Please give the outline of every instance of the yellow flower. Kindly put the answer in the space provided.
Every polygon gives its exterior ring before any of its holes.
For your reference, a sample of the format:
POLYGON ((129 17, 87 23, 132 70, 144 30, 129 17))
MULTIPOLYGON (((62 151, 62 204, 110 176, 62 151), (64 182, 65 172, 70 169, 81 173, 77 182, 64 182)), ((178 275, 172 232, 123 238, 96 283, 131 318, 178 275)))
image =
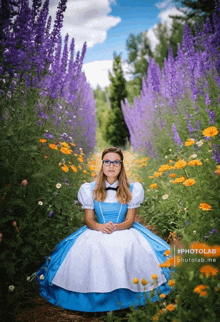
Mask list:
POLYGON ((69 143, 73 146, 77 146, 73 143, 69 143))
POLYGON ((88 172, 86 170, 82 170, 84 171, 82 172, 86 174, 88 172))
POLYGON ((174 173, 171 174, 169 174, 169 177, 174 178, 178 175, 174 173))
POLYGON ((184 168, 187 164, 188 163, 184 160, 180 160, 178 161, 174 164, 174 168, 176 169, 180 169, 184 168))
POLYGON ((218 274, 219 270, 218 268, 213 266, 214 265, 204 265, 198 270, 207 277, 212 276, 214 276, 218 274))
POLYGON ((158 279, 158 278, 157 274, 152 274, 151 278, 154 279, 158 279))
POLYGON ((166 295, 162 293, 162 295, 161 293, 159 297, 161 298, 165 298, 166 296, 166 295))
POLYGON ((77 168, 73 165, 69 167, 71 168, 73 172, 77 173, 78 172, 77 168))
POLYGON ((202 162, 200 160, 196 159, 194 160, 192 160, 188 162, 188 165, 195 166, 202 165, 202 162))
POLYGON ((174 258, 175 257, 168 258, 164 263, 157 265, 160 267, 167 267, 176 266, 181 264, 181 256, 177 256, 174 258))
POLYGON ((138 179, 138 182, 140 182, 144 179, 140 178, 142 179, 138 179))
POLYGON ((133 281, 134 284, 138 284, 139 282, 138 278, 134 278, 133 281))
POLYGON ((142 165, 138 165, 139 170, 141 167, 142 169, 142 165))
POLYGON ((48 141, 45 139, 39 139, 39 142, 44 143, 48 141))
POLYGON ((162 174, 162 172, 155 172, 154 175, 154 177, 160 177, 162 174))
POLYGON ((206 203, 200 203, 199 208, 200 209, 207 211, 212 210, 212 209, 211 205, 210 205, 206 203))
POLYGON ((202 131, 202 134, 207 137, 212 137, 216 136, 219 132, 217 128, 214 126, 210 126, 212 127, 209 127, 202 131))
POLYGON ((82 170, 82 166, 80 165, 78 165, 78 168, 82 170))
POLYGON ((163 166, 162 164, 158 170, 160 172, 162 172, 170 169, 170 166, 168 164, 164 164, 163 166))
POLYGON ((186 143, 185 141, 185 146, 189 146, 195 143, 195 140, 190 138, 191 139, 187 139, 186 143))
POLYGON ((74 156, 78 156, 75 152, 74 155, 74 156))
POLYGON ((54 144, 50 143, 49 146, 51 149, 57 150, 58 148, 56 144, 54 144))
POLYGON ((62 167, 61 167, 64 172, 68 172, 69 170, 68 166, 65 164, 64 163, 62 167))
POLYGON ((181 182, 185 181, 185 177, 183 176, 178 178, 177 178, 171 182, 174 184, 177 183, 183 183, 181 182))
POLYGON ((143 278, 142 280, 141 278, 141 283, 142 285, 146 285, 148 283, 147 280, 143 278))
POLYGON ((168 306, 167 304, 166 310, 171 311, 173 311, 175 309, 175 305, 173 304, 169 304, 168 306))
POLYGON ((93 171, 91 174, 91 177, 95 177, 96 175, 95 171, 94 173, 93 171))
POLYGON ((63 142, 60 144, 64 147, 65 147, 69 149, 70 147, 68 143, 64 142, 63 142))
POLYGON ((171 288, 172 287, 177 283, 173 280, 171 278, 168 282, 168 284, 171 288))
POLYGON ((187 186, 191 186, 195 184, 196 182, 196 180, 194 179, 188 179, 184 181, 183 184, 183 185, 187 186))
POLYGON ((139 174, 136 174, 133 176, 138 177, 139 177, 139 174))
POLYGON ((152 183, 154 184, 151 184, 149 188, 152 189, 154 188, 159 189, 158 185, 156 183, 152 183))
POLYGON ((149 176, 150 179, 154 179, 154 176, 149 176))
POLYGON ((68 149, 64 147, 65 148, 61 148, 60 151, 61 153, 66 154, 71 154, 72 152, 72 150, 68 149))
POLYGON ((78 159, 82 164, 84 162, 83 157, 81 154, 78 158, 78 159))

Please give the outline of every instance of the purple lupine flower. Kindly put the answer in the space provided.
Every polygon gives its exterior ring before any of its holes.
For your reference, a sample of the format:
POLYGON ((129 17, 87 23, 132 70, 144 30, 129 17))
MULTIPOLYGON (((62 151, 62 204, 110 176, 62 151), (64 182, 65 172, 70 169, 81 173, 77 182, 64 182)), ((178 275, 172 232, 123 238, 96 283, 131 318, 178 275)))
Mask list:
POLYGON ((178 144, 181 144, 182 142, 180 138, 175 124, 173 122, 172 127, 172 129, 174 137, 174 141, 178 144))
POLYGON ((214 229, 210 231, 210 234, 216 233, 217 231, 218 230, 214 229))
POLYGON ((206 106, 209 106, 211 103, 211 101, 208 94, 206 92, 205 99, 206 106))
POLYGON ((209 122, 212 126, 215 122, 215 118, 216 116, 214 111, 210 110, 208 113, 209 118, 209 122))
POLYGON ((54 137, 50 132, 46 132, 44 136, 46 137, 44 138, 51 139, 54 137))
POLYGON ((214 144, 213 142, 213 159, 217 162, 215 163, 220 163, 220 144, 214 144))
POLYGON ((55 211, 50 211, 50 213, 48 215, 49 219, 50 218, 53 216, 54 212, 55 211))

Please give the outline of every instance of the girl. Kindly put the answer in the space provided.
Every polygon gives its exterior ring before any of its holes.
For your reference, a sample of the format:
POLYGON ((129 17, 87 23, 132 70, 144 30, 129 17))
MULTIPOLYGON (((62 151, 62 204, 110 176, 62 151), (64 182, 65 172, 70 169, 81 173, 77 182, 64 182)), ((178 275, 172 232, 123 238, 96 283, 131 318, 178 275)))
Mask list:
POLYGON ((51 303, 66 309, 88 312, 96 312, 118 310, 133 306, 146 305, 146 296, 153 301, 159 300, 159 293, 169 294, 170 288, 167 283, 171 271, 167 268, 160 268, 159 264, 166 260, 165 251, 170 249, 169 245, 142 225, 134 221, 137 209, 144 200, 144 191, 142 185, 138 182, 129 184, 123 162, 123 154, 121 150, 111 146, 102 152, 102 165, 96 181, 82 184, 78 193, 78 199, 85 212, 84 221, 85 225, 59 243, 47 259, 45 264, 37 271, 37 279, 40 286, 40 294, 51 303), (155 290, 154 298, 150 297, 151 290, 155 290), (136 281, 142 281, 145 287, 136 281), (152 279, 153 273, 156 280, 152 279))

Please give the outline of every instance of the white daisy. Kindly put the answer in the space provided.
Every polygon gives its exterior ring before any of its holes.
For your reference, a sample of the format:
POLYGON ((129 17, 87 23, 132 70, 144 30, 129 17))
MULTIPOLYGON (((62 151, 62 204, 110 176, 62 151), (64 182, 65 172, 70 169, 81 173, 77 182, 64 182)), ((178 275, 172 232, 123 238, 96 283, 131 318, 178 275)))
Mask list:
POLYGON ((203 141, 201 140, 197 142, 196 141, 197 146, 202 146, 203 145, 203 141))
POLYGON ((193 154, 188 158, 196 158, 197 156, 197 154, 193 154))
POLYGON ((44 202, 40 201, 39 200, 38 205, 43 205, 43 203, 44 202))
POLYGON ((59 189, 61 186, 60 182, 59 184, 58 182, 56 185, 56 189, 57 187, 59 189))
POLYGON ((14 291, 15 287, 14 285, 10 285, 9 287, 9 291, 12 292, 14 291))
POLYGON ((166 194, 162 196, 162 200, 163 198, 164 200, 168 198, 169 196, 170 195, 166 194))

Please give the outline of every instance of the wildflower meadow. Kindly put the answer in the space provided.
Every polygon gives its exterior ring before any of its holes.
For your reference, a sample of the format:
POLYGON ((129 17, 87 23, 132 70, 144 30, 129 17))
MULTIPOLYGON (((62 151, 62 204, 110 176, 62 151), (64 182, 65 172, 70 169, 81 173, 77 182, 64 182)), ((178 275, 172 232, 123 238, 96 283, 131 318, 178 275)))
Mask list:
MULTIPOLYGON (((100 168, 101 152, 96 149, 96 136, 97 126, 94 94, 82 70, 83 61, 86 51, 86 45, 74 56, 74 39, 69 40, 68 33, 62 41, 60 32, 66 7, 66 0, 60 0, 54 24, 48 15, 49 1, 34 0, 31 8, 27 0, 18 0, 18 11, 11 5, 9 15, 2 21, 0 47, 0 136, 1 169, 0 206, 1 217, 0 234, 2 292, 7 313, 13 318, 24 303, 29 303, 31 297, 37 298, 38 292, 35 273, 59 241, 83 226, 83 212, 77 198, 77 193, 82 183, 94 181, 100 168)), ((219 321, 220 291, 220 116, 220 9, 218 5, 213 16, 214 28, 207 17, 202 31, 195 25, 195 37, 185 23, 183 41, 178 48, 178 54, 175 59, 171 49, 162 69, 151 59, 140 97, 135 97, 132 107, 127 100, 121 104, 124 117, 131 139, 129 147, 124 152, 125 166, 129 180, 141 182, 145 191, 145 199, 138 211, 147 225, 155 225, 163 239, 170 243, 171 251, 166 253, 167 260, 159 266, 172 268, 172 276, 168 284, 172 289, 168 295, 159 294, 160 302, 153 302, 148 298, 145 305, 135 310, 133 306, 126 312, 111 312, 99 314, 97 321, 147 321, 170 322, 219 321)), ((141 292, 148 283, 157 283, 157 275, 152 272, 151 280, 133 278, 133 282, 141 292)))

